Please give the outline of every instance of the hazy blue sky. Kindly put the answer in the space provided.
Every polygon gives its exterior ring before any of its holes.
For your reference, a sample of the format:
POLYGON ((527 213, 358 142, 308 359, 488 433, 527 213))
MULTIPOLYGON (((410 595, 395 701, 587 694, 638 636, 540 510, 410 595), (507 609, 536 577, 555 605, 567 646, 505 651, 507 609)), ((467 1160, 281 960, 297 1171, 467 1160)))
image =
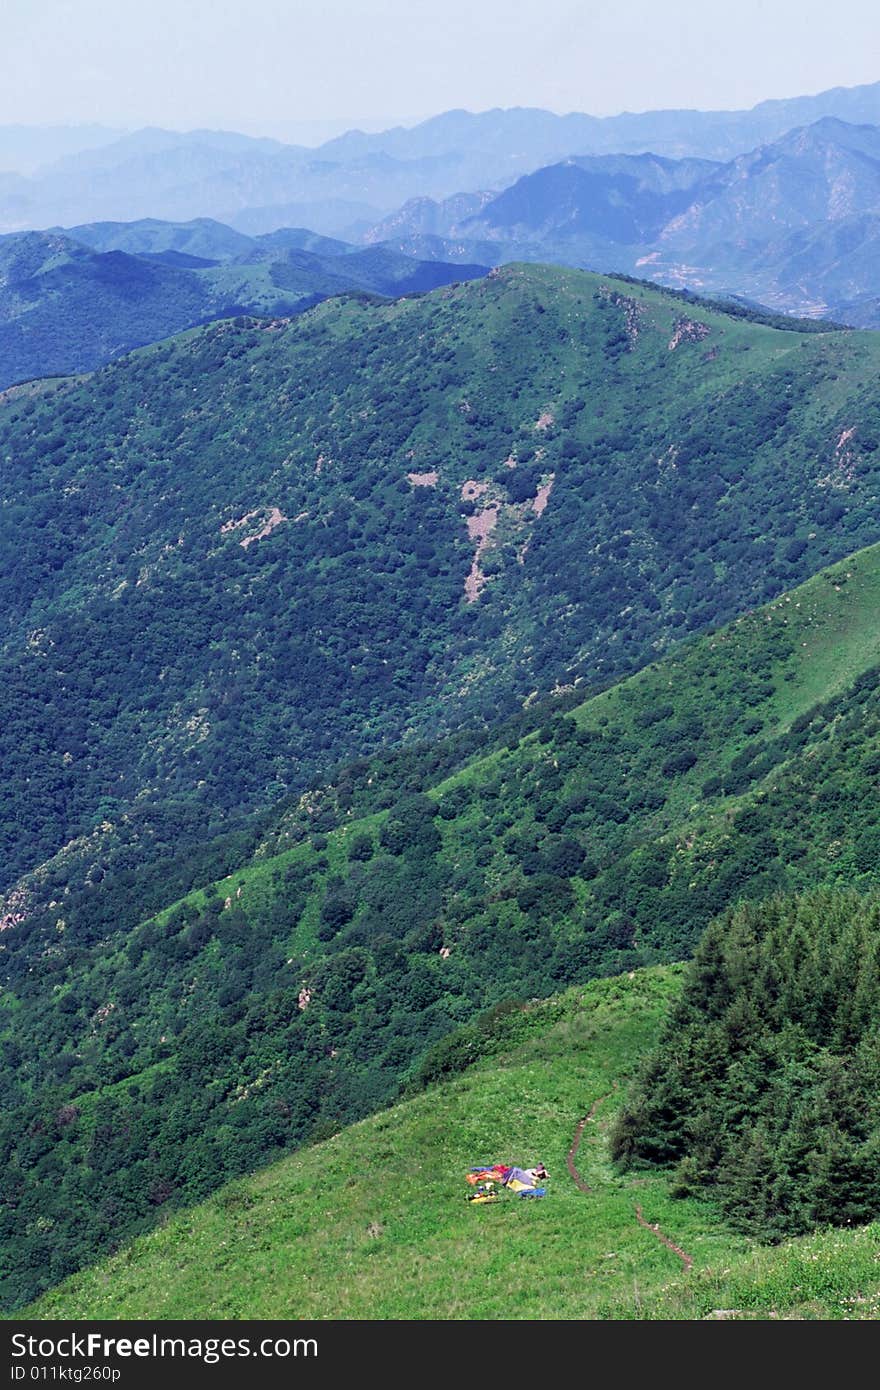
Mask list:
POLYGON ((745 108, 767 97, 783 97, 880 80, 880 4, 873 0, 618 0, 332 0, 0 0, 3 24, 0 63, 0 123, 152 123, 184 128, 205 125, 269 130, 286 121, 417 119, 457 105, 479 111, 493 106, 532 105, 602 114, 669 106, 745 108))

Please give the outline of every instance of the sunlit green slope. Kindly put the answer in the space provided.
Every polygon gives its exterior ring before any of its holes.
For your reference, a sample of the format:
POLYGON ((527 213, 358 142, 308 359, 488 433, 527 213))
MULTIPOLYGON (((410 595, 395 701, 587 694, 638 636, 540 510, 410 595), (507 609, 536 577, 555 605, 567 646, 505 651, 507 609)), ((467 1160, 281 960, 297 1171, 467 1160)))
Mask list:
POLYGON ((708 1204, 670 1198, 665 1177, 617 1175, 607 1161, 605 1136, 638 1058, 651 1042, 680 982, 675 966, 598 982, 500 1019, 483 1040, 488 1055, 469 1070, 231 1187, 70 1281, 24 1312, 36 1318, 599 1319, 738 1317, 860 1318, 876 1316, 880 1296, 879 1227, 821 1235, 758 1251, 728 1229, 708 1204), (528 1163, 540 1157, 550 1170, 547 1198, 529 1201, 506 1194, 493 1205, 470 1205, 464 1174, 474 1164, 498 1160, 528 1163), (567 1166, 568 1157, 589 1192, 578 1189, 567 1166), (580 1121, 588 1114, 578 1150, 571 1156, 580 1121))

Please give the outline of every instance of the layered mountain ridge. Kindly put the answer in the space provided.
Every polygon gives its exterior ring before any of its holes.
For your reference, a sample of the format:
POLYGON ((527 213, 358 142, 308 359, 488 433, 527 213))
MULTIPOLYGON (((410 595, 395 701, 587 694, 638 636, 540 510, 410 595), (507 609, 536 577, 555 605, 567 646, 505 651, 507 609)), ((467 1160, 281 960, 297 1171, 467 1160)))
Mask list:
POLYGON ((487 267, 416 260, 387 247, 360 248, 300 229, 287 228, 253 239, 206 218, 180 225, 149 219, 133 223, 107 223, 0 237, 0 389, 30 379, 91 371, 137 347, 171 336, 193 326, 237 314, 293 315, 329 296, 354 291, 383 296, 423 293, 440 285, 485 274, 487 267))
POLYGON ((208 215, 256 234, 284 224, 303 224, 350 239, 412 196, 447 197, 463 189, 503 188, 523 174, 572 155, 652 152, 663 157, 729 160, 792 129, 831 116, 852 123, 880 123, 880 83, 847 89, 839 88, 808 97, 765 102, 746 112, 660 111, 600 118, 574 112, 564 116, 530 108, 446 112, 408 128, 399 127, 372 135, 353 130, 314 149, 229 132, 202 130, 183 132, 147 129, 108 139, 112 132, 82 130, 79 151, 75 150, 76 133, 0 129, 0 157, 5 147, 8 173, 0 175, 0 230, 11 231, 100 220, 153 216, 175 221, 208 215), (53 149, 76 151, 35 167, 40 148, 49 159, 53 149))
POLYGON ((634 273, 698 292, 736 294, 784 312, 839 318, 854 311, 863 326, 875 326, 870 307, 880 287, 874 248, 880 226, 880 131, 876 125, 858 126, 828 116, 725 163, 690 159, 671 160, 651 154, 574 157, 528 174, 495 196, 414 201, 366 233, 368 239, 422 254, 498 261, 520 258, 634 273))

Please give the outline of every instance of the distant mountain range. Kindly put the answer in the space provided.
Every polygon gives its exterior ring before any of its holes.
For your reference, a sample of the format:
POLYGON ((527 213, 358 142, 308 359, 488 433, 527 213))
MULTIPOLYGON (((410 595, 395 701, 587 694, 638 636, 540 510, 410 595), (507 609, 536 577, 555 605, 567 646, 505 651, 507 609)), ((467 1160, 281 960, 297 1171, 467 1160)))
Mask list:
POLYGON ((826 117, 725 163, 695 159, 672 160, 653 154, 574 157, 530 173, 496 195, 466 195, 440 201, 418 198, 378 224, 364 237, 412 254, 456 259, 553 261, 605 270, 616 269, 705 293, 744 296, 787 313, 838 316, 865 326, 880 326, 877 305, 880 288, 880 128, 826 117))
POLYGON ((829 115, 851 123, 880 123, 880 82, 852 88, 836 88, 812 96, 766 101, 746 111, 658 110, 599 118, 578 112, 560 116, 544 110, 529 108, 496 109, 476 114, 461 110, 450 111, 409 128, 401 127, 370 136, 354 131, 326 143, 320 150, 324 158, 344 161, 381 154, 399 160, 446 157, 462 149, 479 150, 499 161, 532 161, 535 168, 563 154, 641 153, 649 150, 672 158, 699 157, 724 161, 796 128, 829 115))
POLYGON ((550 262, 626 274, 796 315, 825 316, 863 327, 880 327, 880 83, 759 105, 747 112, 662 111, 605 118, 528 109, 447 112, 411 127, 372 134, 352 130, 313 149, 227 131, 145 129, 121 136, 103 127, 59 129, 0 128, 0 153, 19 165, 0 180, 0 328, 0 382, 103 362, 126 349, 229 311, 288 312, 315 297, 353 288, 384 294, 412 292, 515 260, 550 262), (38 227, 49 242, 14 240, 38 227), (59 157, 34 169, 35 160, 60 151, 59 157))
MULTIPOLYGON (((479 276, 490 266, 513 261, 551 262, 615 272, 803 316, 822 316, 861 327, 880 328, 880 127, 851 124, 828 117, 725 163, 693 157, 675 160, 654 153, 576 156, 529 173, 501 191, 462 192, 445 199, 418 197, 370 227, 361 246, 299 226, 252 236, 213 219, 100 221, 0 237, 0 388, 25 379, 90 370, 142 345, 212 319, 240 314, 289 315, 333 294, 358 291, 396 297, 479 276)), ((110 178, 119 149, 107 146, 88 155, 110 178)), ((223 136, 214 149, 271 143, 223 136)), ((169 142, 158 133, 154 150, 169 142)))
POLYGON ((852 123, 880 123, 880 83, 853 88, 838 88, 813 96, 767 102, 741 112, 659 111, 602 118, 576 113, 562 116, 532 108, 495 109, 486 112, 448 111, 410 128, 398 127, 373 135, 353 130, 314 149, 230 132, 200 130, 183 133, 148 128, 116 138, 104 129, 40 131, 12 126, 0 130, 0 192, 0 232, 95 221, 156 217, 175 221, 210 215, 254 235, 285 225, 307 225, 323 233, 352 239, 412 197, 446 198, 463 190, 504 189, 523 175, 572 156, 651 152, 669 159, 695 158, 728 161, 791 130, 829 116, 852 123))
POLYGON ((0 237, 0 389, 25 379, 81 372, 106 363, 128 351, 213 319, 244 313, 284 315, 298 312, 333 294, 360 291, 389 297, 415 293, 485 274, 486 267, 417 260, 385 247, 360 248, 297 229, 285 229, 254 239, 206 218, 185 224, 157 222, 104 223, 0 237))

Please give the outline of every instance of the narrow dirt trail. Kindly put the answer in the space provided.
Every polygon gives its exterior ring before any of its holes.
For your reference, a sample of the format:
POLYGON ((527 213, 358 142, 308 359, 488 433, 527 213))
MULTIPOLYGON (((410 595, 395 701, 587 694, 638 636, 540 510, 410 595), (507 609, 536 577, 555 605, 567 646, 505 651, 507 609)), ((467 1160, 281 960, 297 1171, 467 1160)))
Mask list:
MULTIPOLYGON (((598 1108, 613 1092, 608 1092, 596 1099, 588 1112, 578 1123, 566 1160, 569 1174, 580 1192, 589 1193, 593 1190, 585 1183, 576 1166, 576 1158, 586 1124, 592 1120, 598 1108)), ((686 1270, 691 1270, 693 1263, 693 1257, 683 1250, 662 1232, 658 1225, 648 1222, 643 1214, 641 1205, 637 1204, 634 1209, 638 1223, 652 1234, 680 1258, 686 1270)))
POLYGON ((690 1270, 693 1264, 693 1258, 666 1236, 660 1229, 658 1225, 650 1223, 644 1218, 641 1206, 637 1204, 635 1208, 636 1217, 640 1225, 648 1230, 668 1248, 676 1254, 682 1261, 686 1270, 690 1270))
POLYGON ((576 1167, 575 1162, 585 1126, 587 1122, 591 1121, 599 1106, 613 1092, 609 1092, 594 1101, 589 1111, 579 1122, 575 1131, 573 1141, 568 1153, 566 1161, 568 1170, 573 1181, 580 1191, 588 1193, 592 1190, 583 1180, 576 1167))

